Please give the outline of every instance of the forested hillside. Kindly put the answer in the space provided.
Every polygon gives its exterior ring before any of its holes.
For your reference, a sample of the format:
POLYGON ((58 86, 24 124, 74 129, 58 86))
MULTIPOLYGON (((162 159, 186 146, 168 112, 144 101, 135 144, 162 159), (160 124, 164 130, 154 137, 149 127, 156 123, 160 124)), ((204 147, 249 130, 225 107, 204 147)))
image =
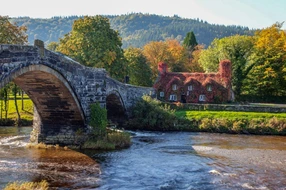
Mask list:
MULTIPOLYGON (((123 48, 127 48, 128 46, 141 47, 150 41, 156 41, 165 40, 169 38, 174 38, 181 42, 182 42, 188 31, 193 31, 196 36, 198 43, 208 45, 212 42, 214 38, 220 38, 237 34, 244 35, 253 35, 254 31, 242 26, 234 26, 214 25, 198 19, 187 19, 176 16, 170 17, 150 14, 132 13, 133 14, 115 16, 107 15, 104 16, 110 19, 111 28, 119 31, 121 38, 122 36, 123 48)), ((27 32, 29 43, 33 44, 34 39, 41 39, 47 44, 53 41, 58 42, 60 37, 71 31, 73 21, 83 16, 71 16, 67 17, 55 17, 48 19, 36 19, 27 17, 13 18, 10 21, 15 22, 20 26, 25 24, 28 28, 27 32)))

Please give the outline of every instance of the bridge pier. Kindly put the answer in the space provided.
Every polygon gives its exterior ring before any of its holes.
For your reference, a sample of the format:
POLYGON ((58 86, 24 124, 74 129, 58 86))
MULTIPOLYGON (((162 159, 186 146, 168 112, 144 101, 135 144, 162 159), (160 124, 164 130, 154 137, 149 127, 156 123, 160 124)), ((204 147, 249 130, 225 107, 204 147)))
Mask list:
POLYGON ((30 135, 30 142, 33 143, 38 143, 42 142, 46 144, 50 144, 69 145, 81 145, 84 141, 86 139, 87 135, 89 132, 89 130, 87 126, 77 125, 72 126, 70 125, 65 125, 59 124, 61 125, 53 124, 43 124, 41 120, 41 118, 36 108, 34 107, 33 128, 33 129, 30 135))

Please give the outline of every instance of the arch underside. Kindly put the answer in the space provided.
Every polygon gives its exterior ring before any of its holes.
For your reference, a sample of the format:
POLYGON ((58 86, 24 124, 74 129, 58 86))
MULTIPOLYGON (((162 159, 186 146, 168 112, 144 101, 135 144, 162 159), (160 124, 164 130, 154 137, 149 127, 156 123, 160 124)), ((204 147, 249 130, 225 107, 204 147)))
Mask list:
POLYGON ((127 118, 126 113, 123 102, 122 101, 120 96, 115 94, 116 93, 112 93, 106 97, 106 107, 107 111, 108 119, 115 123, 119 124, 119 125, 123 123, 126 119, 127 118))
POLYGON ((40 117, 42 127, 41 125, 40 134, 43 136, 48 136, 61 133, 65 133, 68 130, 76 131, 80 127, 84 126, 84 120, 82 112, 77 101, 73 95, 68 87, 58 77, 53 74, 44 71, 38 70, 32 70, 18 76, 13 80, 21 89, 25 91, 32 100, 35 106, 40 117))

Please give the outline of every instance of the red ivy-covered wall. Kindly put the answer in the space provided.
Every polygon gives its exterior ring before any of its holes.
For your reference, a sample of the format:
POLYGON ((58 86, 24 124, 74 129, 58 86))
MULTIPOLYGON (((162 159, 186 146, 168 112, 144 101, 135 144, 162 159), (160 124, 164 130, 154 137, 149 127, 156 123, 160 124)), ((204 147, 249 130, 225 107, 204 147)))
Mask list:
POLYGON ((156 90, 158 99, 169 101, 188 103, 196 103, 200 102, 209 103, 220 103, 230 101, 232 100, 231 77, 231 62, 228 60, 224 60, 219 63, 219 68, 217 73, 188 73, 168 72, 168 68, 166 63, 160 62, 158 66, 159 75, 157 80, 154 85, 154 87, 156 90))

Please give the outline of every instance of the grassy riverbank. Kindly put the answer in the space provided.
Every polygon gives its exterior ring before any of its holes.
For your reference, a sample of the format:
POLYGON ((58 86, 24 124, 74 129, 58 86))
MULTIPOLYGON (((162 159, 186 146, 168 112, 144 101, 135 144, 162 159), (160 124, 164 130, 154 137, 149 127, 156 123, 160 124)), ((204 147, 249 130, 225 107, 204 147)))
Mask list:
POLYGON ((286 113, 272 113, 250 112, 242 112, 220 111, 176 111, 175 116, 186 123, 182 122, 181 127, 182 130, 189 130, 205 132, 231 133, 244 134, 274 135, 286 135, 286 113))
POLYGON ((246 112, 226 111, 203 111, 183 110, 185 111, 179 110, 181 111, 176 111, 175 114, 177 117, 184 118, 191 120, 195 119, 196 120, 201 120, 205 118, 212 119, 218 119, 241 120, 262 119, 270 119, 274 117, 279 118, 279 119, 286 118, 286 113, 274 113, 254 112, 246 112))
POLYGON ((254 112, 232 111, 206 111, 192 110, 172 109, 171 108, 170 104, 164 103, 146 96, 143 100, 138 102, 133 111, 130 121, 126 124, 125 128, 134 130, 138 129, 142 130, 165 131, 182 131, 205 132, 232 133, 240 134, 241 133, 247 134, 276 135, 286 135, 286 113, 276 113, 254 112))
MULTIPOLYGON (((17 96, 17 101, 18 107, 21 117, 21 118, 23 121, 23 125, 30 125, 32 124, 33 116, 33 104, 31 100, 27 95, 24 95, 23 100, 23 107, 22 104, 21 96, 17 96)), ((7 118, 8 120, 5 119, 6 112, 4 109, 4 101, 2 100, 0 100, 0 105, 2 105, 2 111, 0 111, 0 124, 1 126, 14 125, 15 120, 17 119, 17 114, 14 100, 13 98, 15 97, 11 96, 10 97, 8 104, 7 118)))

